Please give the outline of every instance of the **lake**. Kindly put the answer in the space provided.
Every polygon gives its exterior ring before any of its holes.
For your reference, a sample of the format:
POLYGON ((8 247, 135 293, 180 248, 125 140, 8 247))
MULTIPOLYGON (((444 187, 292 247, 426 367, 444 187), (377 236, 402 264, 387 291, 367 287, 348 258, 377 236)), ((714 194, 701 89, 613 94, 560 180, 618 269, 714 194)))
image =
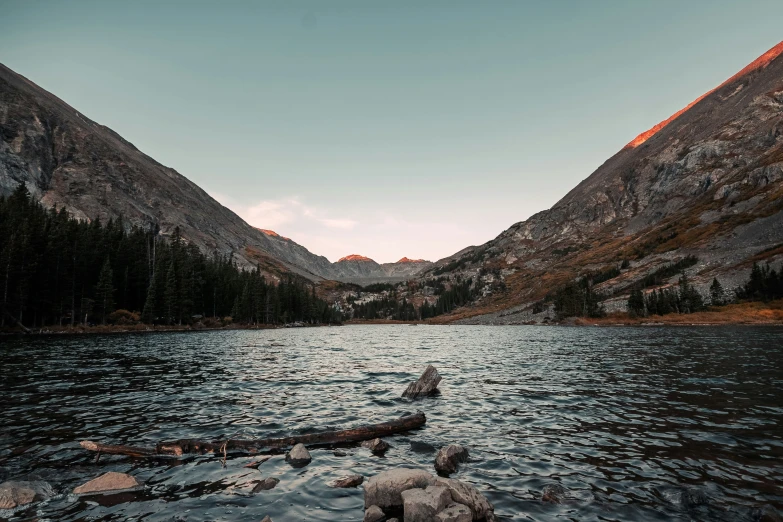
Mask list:
POLYGON ((0 512, 0 516, 17 520, 259 521, 268 514, 276 521, 363 519, 363 489, 331 489, 326 483, 352 472, 368 477, 394 467, 421 467, 431 471, 436 449, 453 442, 469 447, 471 458, 454 477, 472 483, 489 498, 501 520, 693 520, 752 521, 754 508, 768 503, 783 512, 783 329, 776 327, 639 327, 609 328, 374 325, 291 329, 18 338, 1 339, 0 479, 46 479, 60 494, 17 513, 0 512), (253 459, 246 456, 195 456, 178 460, 101 457, 99 464, 77 444, 81 440, 153 446, 157 441, 181 438, 254 438, 386 421, 420 410, 428 416, 425 428, 386 439, 393 447, 381 458, 356 445, 343 448, 345 457, 329 448, 312 449, 312 463, 297 470, 277 456, 256 470, 242 467, 253 459), (146 483, 141 492, 80 498, 69 491, 106 471, 128 472, 146 483), (428 363, 436 366, 443 377, 439 395, 412 402, 399 397, 408 383, 418 377, 428 363), (559 505, 541 502, 541 488, 556 482, 567 488, 568 498, 559 505), (252 481, 271 476, 281 480, 274 490, 251 494, 252 481))

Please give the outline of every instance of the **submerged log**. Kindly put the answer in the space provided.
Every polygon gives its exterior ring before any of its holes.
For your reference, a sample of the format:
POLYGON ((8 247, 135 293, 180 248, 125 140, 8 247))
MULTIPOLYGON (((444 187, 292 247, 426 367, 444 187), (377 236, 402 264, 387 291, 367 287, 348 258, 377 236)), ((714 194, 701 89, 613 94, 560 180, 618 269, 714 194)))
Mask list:
POLYGON ((167 456, 179 456, 184 454, 227 453, 256 453, 265 449, 281 449, 291 447, 300 443, 307 446, 336 444, 362 441, 386 436, 419 428, 425 424, 426 420, 424 413, 416 413, 393 421, 343 430, 311 433, 282 438, 274 438, 250 440, 235 440, 231 439, 214 442, 185 439, 160 443, 153 448, 118 445, 107 445, 86 440, 79 443, 84 449, 102 454, 126 455, 136 457, 167 456))

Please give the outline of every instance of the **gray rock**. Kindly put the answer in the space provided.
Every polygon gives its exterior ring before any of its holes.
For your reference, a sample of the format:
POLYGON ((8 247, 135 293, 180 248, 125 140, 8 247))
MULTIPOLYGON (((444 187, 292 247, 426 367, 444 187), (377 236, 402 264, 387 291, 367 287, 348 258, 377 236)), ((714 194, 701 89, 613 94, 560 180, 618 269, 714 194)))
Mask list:
POLYGON ((111 491, 118 491, 132 489, 142 486, 135 478, 125 473, 113 472, 108 472, 72 490, 76 494, 82 494, 99 493, 111 491))
POLYGON ((385 515, 381 508, 376 505, 372 505, 367 507, 364 515, 363 522, 381 522, 386 519, 385 515))
POLYGON ((436 515, 435 520, 438 522, 472 522, 473 516, 470 508, 462 504, 452 502, 442 511, 436 515))
POLYGON ((435 483, 435 478, 429 473, 420 469, 399 468, 385 471, 370 478, 365 486, 365 507, 376 505, 383 509, 394 507, 403 507, 402 495, 403 491, 416 488, 425 488, 435 483))
POLYGON ((373 453, 377 454, 381 454, 390 448, 389 444, 379 438, 361 442, 361 446, 370 449, 373 453))
POLYGON ((37 501, 44 500, 54 495, 53 489, 47 482, 41 481, 8 481, 0 484, 0 509, 11 509, 37 501))
POLYGON ((440 449, 437 454, 435 460, 435 469, 439 472, 447 475, 456 472, 459 463, 467 461, 468 457, 468 450, 462 446, 453 444, 440 449))
POLYGON ((542 491, 542 501, 552 503, 559 503, 563 500, 567 493, 565 488, 561 485, 557 483, 545 485, 542 491))
POLYGON ((267 456, 263 456, 256 460, 249 463, 244 466, 246 468, 256 469, 265 462, 271 459, 273 457, 270 455, 265 455, 267 456))
POLYGON ((385 522, 400 522, 399 519, 395 518, 390 518, 392 519, 389 519, 385 522))
POLYGON ((295 466, 300 466, 307 465, 312 459, 310 454, 303 444, 299 443, 294 446, 286 456, 286 461, 295 466))
POLYGON ((779 515, 775 508, 770 505, 765 505, 758 508, 753 511, 753 518, 754 522, 783 522, 783 518, 779 515))
POLYGON ((268 477, 262 480, 253 488, 252 492, 257 493, 263 491, 270 490, 276 487, 276 485, 280 482, 278 478, 268 477))
POLYGON ((436 478, 436 484, 443 485, 448 487, 453 501, 468 507, 473 515, 473 520, 481 520, 493 514, 494 510, 492 505, 476 488, 471 485, 454 479, 442 478, 436 478))
POLYGON ((403 491, 401 494, 404 510, 404 522, 432 522, 436 514, 444 510, 452 501, 448 488, 444 486, 429 486, 425 489, 416 488, 403 491))
POLYGON ((261 521, 262 522, 273 522, 270 516, 266 515, 261 521))
POLYGON ((441 377, 433 365, 428 365, 424 372, 418 380, 410 384, 401 396, 408 398, 415 398, 433 393, 441 380, 441 377))
POLYGON ((355 474, 343 477, 331 483, 331 487, 336 488, 347 488, 356 487, 362 484, 364 479, 362 475, 355 474))

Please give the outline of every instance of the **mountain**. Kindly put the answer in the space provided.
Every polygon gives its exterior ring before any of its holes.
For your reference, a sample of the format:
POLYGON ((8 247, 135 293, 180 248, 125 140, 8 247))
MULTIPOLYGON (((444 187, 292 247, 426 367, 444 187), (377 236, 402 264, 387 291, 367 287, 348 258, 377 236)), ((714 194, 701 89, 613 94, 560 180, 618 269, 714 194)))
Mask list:
POLYGON ((429 261, 421 260, 414 260, 404 257, 395 263, 388 263, 380 264, 369 258, 358 254, 353 254, 344 257, 333 264, 334 270, 334 279, 341 281, 366 285, 367 284, 385 282, 397 282, 405 280, 418 274, 433 264, 429 261))
POLYGON ((624 264, 622 272, 597 286, 608 297, 607 308, 624 304, 629 286, 662 265, 695 255, 699 261, 687 271, 702 288, 717 276, 727 288, 737 287, 755 260, 780 260, 783 254, 783 41, 722 84, 672 116, 635 138, 549 209, 512 226, 490 242, 451 256, 425 272, 423 277, 471 275, 487 286, 475 303, 451 318, 476 316, 475 321, 510 322, 518 320, 532 304, 546 297, 554 288, 589 272, 612 274, 612 269, 624 264))
POLYGON ((48 207, 64 208, 79 219, 108 221, 122 216, 125 223, 145 227, 159 227, 162 236, 170 235, 178 225, 183 237, 205 252, 233 253, 239 265, 250 266, 260 263, 266 272, 274 277, 293 272, 315 280, 333 275, 332 265, 325 257, 316 255, 291 240, 252 227, 178 172, 155 161, 110 129, 91 120, 61 100, 0 63, 0 194, 9 195, 19 183, 25 183, 32 194, 48 207))

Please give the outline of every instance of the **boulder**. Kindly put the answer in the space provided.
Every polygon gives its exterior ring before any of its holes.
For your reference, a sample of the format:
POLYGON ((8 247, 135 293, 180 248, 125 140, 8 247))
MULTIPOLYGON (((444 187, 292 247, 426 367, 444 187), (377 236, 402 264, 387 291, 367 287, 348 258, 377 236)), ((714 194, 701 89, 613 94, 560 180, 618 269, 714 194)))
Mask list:
POLYGON ((452 501, 448 488, 441 486, 429 486, 425 489, 415 488, 401 492, 401 496, 403 501, 404 517, 404 522, 432 522, 436 514, 444 510, 452 501))
POLYGON ((47 499, 55 494, 52 488, 47 482, 41 481, 8 481, 0 484, 0 509, 13 509, 33 502, 47 499))
POLYGON ((421 469, 399 468, 385 471, 370 478, 365 486, 365 508, 375 505, 383 509, 394 507, 403 507, 402 495, 403 491, 416 488, 425 488, 435 483, 435 478, 429 473, 421 469))
POLYGON ((72 490, 76 494, 86 494, 125 490, 140 487, 141 485, 135 478, 128 474, 116 472, 108 472, 72 490))
POLYGON ((377 454, 381 454, 390 448, 389 444, 379 438, 361 442, 361 446, 370 449, 373 453, 377 454))
POLYGON ((262 480, 253 488, 252 492, 257 493, 263 491, 270 490, 276 487, 276 485, 280 482, 278 478, 268 477, 262 480))
POLYGON ((286 456, 286 461, 295 466, 303 466, 308 464, 312 460, 309 452, 303 444, 299 443, 294 446, 286 456))
POLYGON ((435 469, 440 473, 447 475, 456 472, 459 463, 467 461, 468 457, 468 450, 462 446, 453 444, 440 449, 437 454, 435 460, 435 469))
POLYGON ((433 393, 441 380, 441 377, 433 365, 428 365, 424 372, 418 380, 410 384, 401 396, 408 398, 415 398, 433 393))
POLYGON ((493 515, 494 509, 492 505, 476 488, 471 485, 454 479, 442 478, 436 478, 436 484, 448 487, 453 501, 466 506, 470 509, 473 516, 473 520, 481 520, 493 515))
POLYGON ((372 505, 367 507, 364 515, 363 522, 383 522, 386 518, 384 513, 377 505, 372 505))
POLYGON ((557 483, 545 485, 542 491, 542 496, 541 500, 545 502, 560 504, 566 495, 566 489, 561 485, 557 483))
POLYGON ((435 516, 435 521, 440 522, 472 522, 473 518, 471 510, 465 505, 452 502, 442 511, 435 516))
POLYGON ((361 475, 354 474, 336 480, 330 484, 331 487, 336 488, 350 488, 359 486, 363 483, 364 477, 361 475))
POLYGON ((754 522, 783 522, 783 519, 771 505, 765 505, 758 508, 753 511, 753 518, 754 522))

